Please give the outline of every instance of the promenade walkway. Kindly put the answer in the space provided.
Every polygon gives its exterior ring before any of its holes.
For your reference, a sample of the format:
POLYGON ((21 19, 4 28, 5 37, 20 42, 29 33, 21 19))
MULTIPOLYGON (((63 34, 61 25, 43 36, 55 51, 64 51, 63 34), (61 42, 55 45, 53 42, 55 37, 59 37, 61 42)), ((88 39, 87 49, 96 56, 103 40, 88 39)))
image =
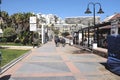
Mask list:
POLYGON ((29 55, 19 62, 4 73, 0 75, 1 79, 0 80, 120 80, 120 77, 110 72, 106 69, 105 68, 104 64, 106 63, 106 58, 101 57, 97 55, 93 54, 92 53, 81 50, 72 46, 67 45, 64 47, 63 47, 60 45, 59 47, 55 47, 54 42, 49 42, 47 43, 41 47, 40 48, 36 48, 32 49, 32 51, 29 55))

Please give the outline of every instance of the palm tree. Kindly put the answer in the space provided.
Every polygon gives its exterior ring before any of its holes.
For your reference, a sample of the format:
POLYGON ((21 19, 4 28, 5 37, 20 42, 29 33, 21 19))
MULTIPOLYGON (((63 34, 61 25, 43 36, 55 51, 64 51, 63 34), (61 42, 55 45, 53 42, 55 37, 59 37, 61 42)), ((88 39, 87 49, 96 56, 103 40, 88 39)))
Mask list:
POLYGON ((11 14, 12 23, 13 23, 17 33, 20 33, 21 29, 21 25, 22 19, 21 21, 22 17, 22 13, 16 13, 12 15, 11 14))
MULTIPOLYGON (((28 12, 29 13, 18 13, 14 14, 11 16, 12 22, 14 25, 15 27, 16 25, 15 29, 16 27, 16 32, 18 35, 18 39, 19 39, 24 43, 23 41, 26 41, 25 39, 28 39, 30 36, 31 32, 29 30, 29 17, 31 16, 35 16, 33 14, 28 12)), ((25 42, 25 43, 26 43, 27 42, 25 42)))
POLYGON ((6 11, 2 11, 0 14, 1 14, 1 20, 3 20, 3 23, 1 23, 1 28, 4 29, 11 26, 11 22, 10 24, 11 21, 9 16, 7 12, 6 11))
POLYGON ((24 25, 24 30, 29 31, 29 18, 32 16, 36 16, 32 13, 28 12, 29 13, 24 13, 24 23, 23 21, 24 25))

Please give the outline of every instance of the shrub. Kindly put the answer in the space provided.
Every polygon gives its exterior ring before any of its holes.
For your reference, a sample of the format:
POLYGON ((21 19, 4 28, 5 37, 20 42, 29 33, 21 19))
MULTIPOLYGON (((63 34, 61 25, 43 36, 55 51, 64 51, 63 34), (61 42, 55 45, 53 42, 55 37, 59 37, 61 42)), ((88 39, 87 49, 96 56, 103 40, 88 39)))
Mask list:
POLYGON ((1 42, 6 42, 7 40, 4 36, 1 40, 1 42))
POLYGON ((20 43, 21 42, 20 39, 15 39, 14 42, 16 43, 20 43))

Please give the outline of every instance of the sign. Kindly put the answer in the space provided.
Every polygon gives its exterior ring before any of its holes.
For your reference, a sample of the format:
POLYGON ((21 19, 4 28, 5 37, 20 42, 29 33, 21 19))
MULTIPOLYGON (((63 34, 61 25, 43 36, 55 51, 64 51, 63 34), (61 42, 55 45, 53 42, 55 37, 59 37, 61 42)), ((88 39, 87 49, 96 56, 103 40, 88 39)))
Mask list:
POLYGON ((37 25, 35 24, 30 24, 30 31, 37 31, 37 25))
POLYGON ((36 22, 37 20, 36 16, 32 16, 32 18, 31 16, 29 20, 30 26, 30 31, 37 31, 37 26, 36 22))
POLYGON ((29 23, 36 23, 36 18, 37 17, 33 16, 31 18, 30 16, 29 23))
POLYGON ((114 36, 118 35, 118 21, 117 20, 113 20, 111 23, 111 35, 114 36))

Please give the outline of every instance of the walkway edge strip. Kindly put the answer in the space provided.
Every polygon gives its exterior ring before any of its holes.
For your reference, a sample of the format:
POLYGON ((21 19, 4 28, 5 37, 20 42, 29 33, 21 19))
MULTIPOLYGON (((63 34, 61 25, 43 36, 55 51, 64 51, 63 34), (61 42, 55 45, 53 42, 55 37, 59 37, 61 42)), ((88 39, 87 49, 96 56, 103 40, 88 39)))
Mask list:
POLYGON ((31 50, 26 53, 15 59, 10 62, 1 68, 1 70, 0 74, 4 73, 6 71, 13 66, 20 61, 29 54, 31 53, 31 50))

